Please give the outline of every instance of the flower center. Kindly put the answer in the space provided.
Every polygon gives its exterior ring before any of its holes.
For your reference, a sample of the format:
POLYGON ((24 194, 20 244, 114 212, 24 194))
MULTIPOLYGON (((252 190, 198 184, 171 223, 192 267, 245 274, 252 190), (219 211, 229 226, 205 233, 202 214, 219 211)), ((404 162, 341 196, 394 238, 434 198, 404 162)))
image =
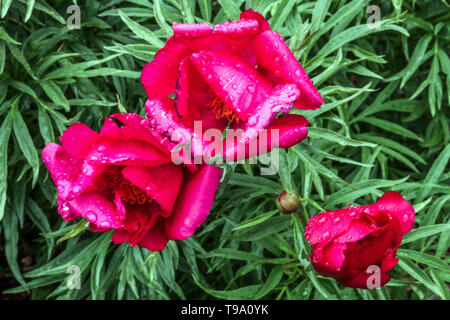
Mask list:
POLYGON ((226 107, 224 102, 217 96, 214 93, 210 92, 211 97, 212 95, 212 101, 208 103, 207 107, 211 109, 214 114, 215 118, 216 119, 220 119, 225 118, 230 122, 231 122, 235 121, 236 123, 240 121, 240 120, 237 114, 236 114, 231 110, 230 110, 226 107))
POLYGON ((128 204, 133 205, 137 204, 142 205, 147 202, 149 203, 152 202, 152 198, 144 191, 138 187, 132 184, 126 179, 122 176, 121 171, 123 168, 123 166, 108 166, 104 171, 108 186, 114 193, 118 193, 122 201, 128 204))

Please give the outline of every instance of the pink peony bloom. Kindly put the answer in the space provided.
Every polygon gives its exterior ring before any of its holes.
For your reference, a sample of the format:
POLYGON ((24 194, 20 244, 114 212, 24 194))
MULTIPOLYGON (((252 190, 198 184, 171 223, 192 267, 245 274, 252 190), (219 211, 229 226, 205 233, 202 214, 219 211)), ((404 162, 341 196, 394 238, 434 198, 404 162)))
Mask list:
POLYGON ((258 154, 269 151, 274 147, 286 148, 296 144, 307 136, 307 120, 301 115, 285 115, 276 119, 278 112, 289 113, 292 106, 301 109, 314 109, 319 108, 323 100, 306 73, 277 31, 271 31, 268 23, 261 14, 249 9, 241 14, 241 20, 211 26, 207 24, 173 24, 174 34, 156 54, 154 60, 148 63, 142 71, 141 80, 148 94, 146 106, 147 115, 154 130, 171 140, 168 146, 173 148, 177 145, 192 142, 190 151, 194 157, 203 156, 210 139, 204 137, 204 132, 213 127, 222 131, 228 126, 233 129, 241 131, 236 141, 226 144, 225 140, 219 143, 219 150, 225 158, 239 159, 249 156, 248 144, 258 138, 263 139, 261 133, 267 131, 262 145, 266 150, 258 150, 258 154), (201 121, 202 125, 200 135, 194 128, 194 121, 201 121), (170 94, 175 94, 175 99, 167 98, 170 94), (276 131, 277 140, 270 134, 276 131), (172 134, 175 130, 186 134, 172 134))
POLYGON ((404 234, 408 233, 413 227, 415 216, 414 208, 397 192, 391 191, 386 193, 375 203, 370 205, 357 207, 352 206, 334 211, 330 211, 311 217, 305 230, 306 240, 311 243, 313 252, 311 262, 316 271, 322 275, 335 278, 344 285, 349 287, 371 289, 368 284, 372 285, 376 284, 376 280, 372 281, 373 276, 379 276, 379 286, 385 285, 392 277, 387 274, 397 263, 396 252, 401 243, 404 234), (372 274, 373 266, 377 266, 379 270, 378 274, 372 274))
POLYGON ((135 114, 116 114, 106 119, 99 134, 82 123, 75 123, 66 130, 60 139, 62 145, 50 142, 42 151, 43 159, 58 190, 58 211, 67 222, 80 217, 87 218, 93 231, 104 231, 115 229, 112 241, 117 244, 127 242, 155 251, 164 249, 169 240, 183 240, 192 235, 208 216, 221 175, 221 170, 217 167, 205 165, 188 170, 172 163, 170 153, 153 135, 148 128, 148 121, 135 114), (115 121, 122 123, 120 127, 115 121))

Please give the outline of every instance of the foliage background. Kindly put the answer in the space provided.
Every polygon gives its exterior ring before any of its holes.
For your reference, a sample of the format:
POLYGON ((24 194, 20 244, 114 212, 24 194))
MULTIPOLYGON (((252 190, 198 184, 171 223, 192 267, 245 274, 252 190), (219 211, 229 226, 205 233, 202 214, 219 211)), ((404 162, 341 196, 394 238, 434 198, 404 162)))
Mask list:
POLYGON ((313 1, 291 0, 217 0, 127 0, 84 1, 54 0, 2 0, 0 6, 0 242, 0 287, 3 299, 202 299, 206 298, 241 299, 449 299, 450 271, 448 249, 450 245, 449 98, 450 77, 449 42, 449 4, 444 0, 323 0, 313 1), (309 138, 282 154, 279 175, 260 177, 258 166, 249 164, 227 165, 225 178, 210 216, 194 236, 183 242, 170 242, 166 250, 156 254, 134 246, 110 244, 111 233, 85 232, 85 222, 64 222, 55 211, 56 190, 40 157, 43 145, 54 140, 73 122, 82 121, 98 131, 106 115, 120 111, 143 113, 146 94, 139 81, 140 71, 171 34, 171 22, 204 22, 216 23, 238 18, 240 11, 250 7, 265 14, 273 29, 280 32, 314 81, 326 101, 320 110, 303 112, 311 124, 309 138), (398 253, 400 261, 393 271, 393 280, 382 289, 370 291, 344 288, 332 279, 322 277, 312 270, 307 260, 309 248, 303 237, 303 222, 298 215, 284 215, 276 209, 275 198, 281 190, 296 190, 304 200, 301 211, 305 218, 326 209, 373 203, 387 190, 397 190, 414 205, 417 214, 415 230, 407 235, 398 253), (66 26, 67 6, 78 3, 81 8, 81 30, 69 30, 66 26), (67 290, 67 267, 78 264, 82 271, 81 290, 67 290), (380 29, 368 29, 368 5, 380 5, 382 21, 380 29), (57 241, 67 233, 66 240, 57 241))

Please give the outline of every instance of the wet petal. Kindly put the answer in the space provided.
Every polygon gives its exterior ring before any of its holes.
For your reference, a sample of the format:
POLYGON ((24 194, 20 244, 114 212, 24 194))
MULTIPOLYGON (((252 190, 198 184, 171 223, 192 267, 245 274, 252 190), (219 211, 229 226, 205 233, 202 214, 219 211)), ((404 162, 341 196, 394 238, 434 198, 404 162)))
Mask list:
POLYGON ((165 229, 169 238, 176 240, 184 240, 191 236, 195 231, 204 221, 208 215, 213 203, 216 190, 222 174, 221 170, 217 167, 207 165, 202 168, 185 183, 181 191, 179 198, 176 203, 174 213, 169 218, 165 220, 165 229))
POLYGON ((266 19, 259 13, 251 9, 244 11, 240 14, 240 18, 243 19, 252 19, 257 21, 259 25, 261 33, 262 32, 268 30, 270 30, 270 26, 266 19))
POLYGON ((240 20, 228 21, 214 26, 214 30, 215 34, 221 34, 233 37, 239 37, 253 35, 259 33, 260 29, 259 24, 257 20, 250 19, 242 19, 240 20))
POLYGON ((95 143, 98 136, 96 132, 92 130, 86 125, 82 123, 74 123, 65 130, 60 138, 63 148, 73 157, 79 159, 83 159, 95 143))
POLYGON ((42 151, 42 158, 49 171, 51 177, 57 188, 59 196, 63 199, 66 199, 68 193, 73 183, 77 178, 79 174, 81 165, 80 161, 73 158, 60 145, 53 143, 48 143, 42 151))
POLYGON ((382 196, 377 202, 376 205, 380 211, 394 215, 398 220, 401 226, 401 230, 403 234, 405 234, 413 229, 413 225, 415 220, 415 212, 413 207, 397 192, 393 191, 389 191, 382 196))
POLYGON ((324 212, 310 218, 305 229, 305 239, 313 245, 324 242, 324 243, 329 242, 342 233, 347 231, 353 221, 359 219, 360 214, 358 208, 351 207, 349 208, 340 209, 333 211, 324 212))
POLYGON ((97 147, 90 152, 86 158, 89 163, 94 164, 124 164, 147 165, 154 166, 170 162, 170 159, 167 154, 163 152, 158 148, 150 144, 143 141, 131 139, 102 139, 98 142, 97 147))
POLYGON ((58 207, 57 210, 58 212, 62 217, 65 221, 71 221, 77 218, 79 218, 79 215, 73 211, 68 202, 60 197, 58 197, 57 203, 58 207))
POLYGON ((117 113, 110 116, 112 118, 116 119, 121 122, 123 126, 119 128, 120 135, 114 137, 123 138, 133 138, 144 141, 151 144, 154 147, 169 156, 168 150, 162 146, 160 142, 154 135, 150 129, 150 123, 149 119, 145 119, 138 115, 134 113, 117 113))
POLYGON ((115 205, 99 192, 95 191, 85 192, 73 200, 69 201, 70 205, 75 212, 100 228, 108 229, 109 228, 120 228, 124 225, 118 218, 115 205))
POLYGON ((397 237, 395 233, 399 231, 394 227, 390 225, 387 225, 382 228, 376 233, 369 235, 360 241, 352 243, 347 243, 347 249, 345 253, 346 259, 344 265, 344 269, 349 270, 363 270, 371 265, 381 265, 382 261, 387 254, 398 246, 397 237))
POLYGON ((214 92, 225 104, 228 109, 236 113, 241 120, 246 120, 253 114, 254 110, 258 104, 262 104, 267 98, 271 92, 271 84, 241 58, 230 51, 202 51, 197 53, 192 54, 191 58, 198 71, 214 92))
POLYGON ((177 113, 180 117, 182 122, 190 127, 194 120, 198 120, 202 118, 202 114, 207 113, 206 107, 211 98, 208 92, 209 88, 207 84, 202 77, 197 71, 190 58, 185 58, 180 65, 178 82, 176 92, 176 99, 175 106, 177 113))
POLYGON ((164 47, 155 54, 154 60, 146 64, 141 75, 141 81, 147 92, 148 97, 151 98, 161 96, 167 96, 175 92, 176 81, 178 77, 178 69, 180 63, 189 52, 185 46, 177 40, 178 39, 174 36, 169 38, 164 47))
POLYGON ((376 231, 381 230, 373 219, 368 219, 369 216, 362 212, 359 219, 352 221, 349 228, 342 234, 334 239, 334 243, 335 242, 343 243, 356 242, 363 239, 367 236, 376 231))
POLYGON ((73 199, 83 192, 88 188, 92 186, 94 181, 103 171, 105 165, 94 165, 84 161, 81 167, 80 173, 76 179, 71 186, 67 195, 67 199, 71 200, 73 199))
POLYGON ((310 125, 304 116, 298 115, 290 114, 278 118, 273 121, 270 125, 268 130, 272 133, 268 134, 271 138, 272 143, 281 148, 288 148, 300 142, 307 137, 308 132, 306 126, 310 125), (278 144, 276 143, 275 139, 278 134, 278 144))
POLYGON ((182 147, 189 144, 191 145, 191 151, 194 156, 202 157, 204 147, 209 143, 202 140, 201 134, 195 134, 193 130, 179 122, 176 113, 167 101, 163 99, 154 99, 152 100, 148 99, 145 105, 147 117, 150 119, 151 128, 161 136, 167 137, 174 144, 166 143, 170 150, 177 146, 182 147))
POLYGON ((213 30, 213 27, 206 23, 194 24, 185 24, 173 23, 173 27, 174 35, 181 37, 191 38, 200 37, 207 35, 212 34, 213 30))
POLYGON ((331 243, 325 246, 314 246, 313 251, 313 255, 316 260, 320 261, 320 263, 324 265, 329 269, 336 270, 334 271, 339 271, 342 267, 344 263, 345 259, 344 252, 348 245, 344 244, 339 244, 331 243))
MULTIPOLYGON (((284 85, 278 85, 272 90, 266 100, 262 102, 262 104, 258 105, 249 118, 244 129, 244 133, 240 139, 240 143, 244 143, 248 140, 255 138, 271 124, 279 112, 287 113, 290 111, 292 104, 300 94, 300 92, 295 84, 286 84, 284 85)), ((278 120, 282 122, 284 120, 278 120)))
POLYGON ((276 79, 276 83, 292 83, 297 84, 301 92, 300 96, 295 102, 294 107, 302 109, 317 109, 323 104, 323 100, 306 73, 278 32, 265 31, 256 37, 254 44, 259 66, 276 79))

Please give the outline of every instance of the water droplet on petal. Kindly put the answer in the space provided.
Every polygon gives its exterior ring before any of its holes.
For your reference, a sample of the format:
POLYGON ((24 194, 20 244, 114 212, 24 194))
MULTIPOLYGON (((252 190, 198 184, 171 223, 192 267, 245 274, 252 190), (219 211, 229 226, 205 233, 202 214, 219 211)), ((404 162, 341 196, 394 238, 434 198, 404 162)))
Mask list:
POLYGON ((88 211, 86 214, 86 219, 91 222, 94 223, 97 221, 97 214, 92 211, 88 211))
POLYGON ((99 226, 102 228, 111 228, 112 225, 111 222, 107 221, 102 221, 99 226))

